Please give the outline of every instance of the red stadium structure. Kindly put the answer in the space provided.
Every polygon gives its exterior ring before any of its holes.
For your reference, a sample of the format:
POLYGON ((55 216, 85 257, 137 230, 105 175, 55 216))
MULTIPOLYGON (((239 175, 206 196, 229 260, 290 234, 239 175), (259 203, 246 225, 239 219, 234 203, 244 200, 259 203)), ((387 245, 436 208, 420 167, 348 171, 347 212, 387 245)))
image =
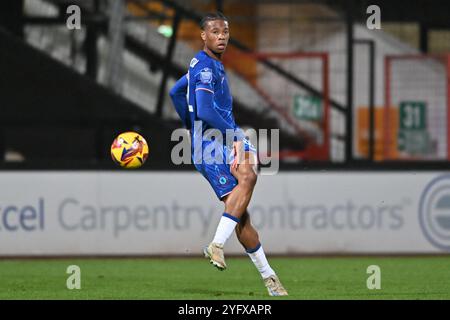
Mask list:
POLYGON ((450 159, 450 55, 409 55, 390 55, 385 57, 385 107, 384 118, 384 160, 443 160, 450 159), (392 108, 398 112, 392 113, 392 108), (393 114, 397 119, 393 120, 393 114))
POLYGON ((279 114, 284 121, 306 142, 306 148, 302 150, 281 150, 279 155, 280 159, 293 158, 305 160, 311 160, 328 161, 330 156, 330 135, 329 120, 330 116, 329 85, 329 57, 327 52, 290 52, 286 53, 272 52, 247 52, 234 50, 226 55, 225 62, 235 59, 248 59, 254 62, 258 62, 258 70, 256 82, 249 79, 247 75, 240 73, 272 109, 279 114), (317 118, 303 119, 297 118, 293 109, 295 104, 294 99, 299 96, 318 99, 320 111, 317 118), (319 94, 312 95, 296 85, 286 77, 282 77, 265 67, 263 63, 268 61, 313 84, 314 88, 319 94))

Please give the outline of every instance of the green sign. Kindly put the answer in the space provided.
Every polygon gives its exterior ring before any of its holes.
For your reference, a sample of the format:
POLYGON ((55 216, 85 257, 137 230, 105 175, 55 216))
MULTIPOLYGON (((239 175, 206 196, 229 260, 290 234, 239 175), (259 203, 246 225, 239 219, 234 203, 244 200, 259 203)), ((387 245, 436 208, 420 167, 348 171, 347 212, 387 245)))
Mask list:
POLYGON ((399 118, 400 122, 400 126, 399 126, 401 130, 425 130, 427 126, 426 123, 426 106, 425 102, 417 101, 404 101, 400 103, 400 116, 399 118))
POLYGON ((432 145, 429 134, 424 130, 401 130, 398 135, 398 150, 401 151, 406 152, 411 155, 424 155, 432 152, 431 147, 432 145))
POLYGON ((400 101, 399 116, 398 151, 406 152, 411 155, 423 155, 432 151, 431 148, 432 143, 429 135, 427 131, 427 125, 426 120, 427 116, 426 111, 426 103, 421 101, 400 101))
POLYGON ((322 119, 322 102, 320 97, 312 96, 295 95, 293 99, 293 110, 294 116, 298 118, 298 119, 314 121, 318 121, 322 119))

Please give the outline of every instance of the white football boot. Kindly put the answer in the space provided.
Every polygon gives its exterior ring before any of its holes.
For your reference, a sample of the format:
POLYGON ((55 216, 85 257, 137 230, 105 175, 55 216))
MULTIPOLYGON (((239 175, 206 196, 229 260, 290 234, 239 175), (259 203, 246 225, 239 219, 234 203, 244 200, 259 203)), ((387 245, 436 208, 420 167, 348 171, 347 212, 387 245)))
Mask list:
POLYGON ((220 270, 222 271, 226 269, 228 267, 227 266, 225 262, 223 250, 223 245, 222 245, 215 243, 211 243, 206 247, 204 248, 203 253, 204 251, 205 258, 209 258, 210 259, 210 263, 212 264, 220 270))
POLYGON ((264 283, 267 289, 270 296, 286 296, 289 294, 288 293, 281 283, 279 279, 276 275, 272 275, 267 278, 264 279, 264 283))

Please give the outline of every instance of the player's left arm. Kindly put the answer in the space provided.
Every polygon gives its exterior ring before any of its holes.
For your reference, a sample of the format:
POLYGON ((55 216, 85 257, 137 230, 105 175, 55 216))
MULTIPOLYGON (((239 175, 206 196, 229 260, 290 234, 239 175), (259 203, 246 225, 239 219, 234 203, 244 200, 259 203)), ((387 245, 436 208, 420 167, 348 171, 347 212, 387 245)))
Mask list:
POLYGON ((226 121, 216 110, 213 106, 214 102, 214 76, 209 68, 204 68, 197 76, 195 93, 196 91, 196 96, 197 114, 198 118, 208 123, 212 127, 220 130, 226 138, 227 131, 232 130, 234 133, 233 154, 235 158, 231 166, 236 169, 243 160, 244 158, 244 148, 243 141, 245 135, 242 129, 226 121))
POLYGON ((245 138, 244 132, 222 117, 214 107, 214 85, 215 79, 211 69, 206 67, 201 70, 195 77, 196 82, 195 85, 196 107, 197 116, 200 120, 204 121, 214 128, 220 130, 224 137, 226 136, 227 130, 234 131, 235 139, 240 141, 245 138))

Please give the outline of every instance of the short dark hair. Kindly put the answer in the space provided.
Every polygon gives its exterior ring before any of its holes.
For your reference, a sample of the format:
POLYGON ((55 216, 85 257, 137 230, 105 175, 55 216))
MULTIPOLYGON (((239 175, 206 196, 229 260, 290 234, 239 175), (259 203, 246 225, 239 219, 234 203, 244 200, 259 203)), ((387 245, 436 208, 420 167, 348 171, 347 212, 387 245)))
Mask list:
POLYGON ((205 15, 202 19, 200 23, 200 27, 203 31, 204 30, 207 22, 210 21, 220 20, 227 21, 228 23, 228 19, 220 12, 215 12, 217 13, 209 13, 205 15))

